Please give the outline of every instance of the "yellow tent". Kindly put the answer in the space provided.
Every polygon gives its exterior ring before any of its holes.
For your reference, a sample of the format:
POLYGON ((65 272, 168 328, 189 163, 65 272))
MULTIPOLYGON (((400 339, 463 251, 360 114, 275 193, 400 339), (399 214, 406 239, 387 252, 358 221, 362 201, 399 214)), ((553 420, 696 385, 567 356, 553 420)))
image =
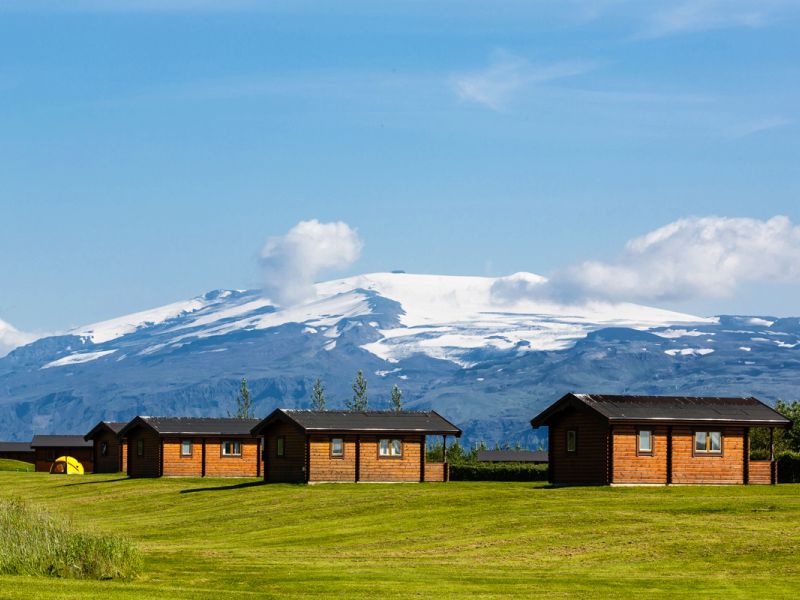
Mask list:
POLYGON ((74 458, 69 456, 63 456, 56 459, 53 463, 50 470, 50 474, 84 474, 84 469, 81 463, 74 458))

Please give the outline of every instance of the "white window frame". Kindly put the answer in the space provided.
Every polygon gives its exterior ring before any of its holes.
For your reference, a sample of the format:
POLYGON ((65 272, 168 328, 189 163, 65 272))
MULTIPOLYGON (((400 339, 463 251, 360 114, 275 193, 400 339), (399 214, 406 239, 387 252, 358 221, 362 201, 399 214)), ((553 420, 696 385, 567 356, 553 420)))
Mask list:
POLYGON ((396 438, 381 438, 378 443, 378 454, 380 458, 402 458, 403 454, 403 444, 402 439, 396 438))
POLYGON ((221 444, 221 455, 224 457, 242 457, 241 441, 237 440, 224 440, 221 444), (226 452, 229 443, 233 449, 238 448, 238 452, 226 452))
POLYGON ((343 438, 331 438, 330 445, 330 456, 333 458, 344 458, 344 451, 345 447, 343 438), (337 441, 339 444, 339 448, 338 452, 335 450, 337 441))
POLYGON ((189 439, 182 439, 181 442, 180 456, 185 458, 186 457, 193 457, 193 441, 189 439), (185 447, 188 443, 188 452, 186 452, 185 447))

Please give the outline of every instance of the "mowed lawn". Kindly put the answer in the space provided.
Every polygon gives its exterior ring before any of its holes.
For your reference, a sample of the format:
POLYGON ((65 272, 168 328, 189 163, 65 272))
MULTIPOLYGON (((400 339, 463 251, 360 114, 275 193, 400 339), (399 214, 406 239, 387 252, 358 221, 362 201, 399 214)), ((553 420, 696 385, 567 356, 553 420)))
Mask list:
POLYGON ((0 472, 0 495, 23 497, 92 531, 111 532, 132 538, 145 553, 145 572, 135 581, 122 582, 0 576, 0 598, 201 598, 306 596, 351 598, 406 597, 604 597, 629 594, 780 598, 800 596, 800 485, 767 486, 643 488, 550 488, 536 483, 509 483, 264 485, 255 480, 187 479, 129 480, 119 475, 53 476, 47 474, 0 472))

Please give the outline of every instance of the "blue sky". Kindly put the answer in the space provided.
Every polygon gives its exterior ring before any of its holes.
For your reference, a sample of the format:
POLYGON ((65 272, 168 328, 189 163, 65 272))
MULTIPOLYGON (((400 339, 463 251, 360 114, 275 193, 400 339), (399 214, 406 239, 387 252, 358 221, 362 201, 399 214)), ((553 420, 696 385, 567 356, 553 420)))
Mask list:
MULTIPOLYGON (((333 275, 395 269, 426 273, 502 275, 524 270, 548 275, 586 260, 617 261, 627 241, 689 216, 745 217, 763 222, 779 214, 800 223, 800 52, 800 8, 795 1, 627 2, 407 2, 388 8, 381 3, 227 2, 224 10, 207 1, 72 0, 67 11, 56 2, 0 0, 0 318, 23 330, 50 330, 95 321, 197 295, 211 289, 260 286, 259 254, 267 236, 282 235, 301 220, 344 221, 357 230, 364 246, 359 259, 333 275)), ((797 278, 773 276, 761 281, 751 275, 724 295, 681 294, 649 303, 702 313, 799 314, 797 278)), ((790 261, 795 248, 790 241, 781 259, 790 261)))

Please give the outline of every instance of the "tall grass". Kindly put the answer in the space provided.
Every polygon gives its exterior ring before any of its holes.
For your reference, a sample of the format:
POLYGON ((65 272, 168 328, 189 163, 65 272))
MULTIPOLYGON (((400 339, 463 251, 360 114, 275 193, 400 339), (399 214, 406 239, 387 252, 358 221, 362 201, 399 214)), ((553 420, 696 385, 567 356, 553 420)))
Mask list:
POLYGON ((67 520, 30 506, 18 499, 2 499, 0 503, 0 574, 27 575, 99 579, 124 578, 134 577, 141 570, 142 560, 138 549, 129 541, 115 536, 92 534, 78 531, 67 520))

